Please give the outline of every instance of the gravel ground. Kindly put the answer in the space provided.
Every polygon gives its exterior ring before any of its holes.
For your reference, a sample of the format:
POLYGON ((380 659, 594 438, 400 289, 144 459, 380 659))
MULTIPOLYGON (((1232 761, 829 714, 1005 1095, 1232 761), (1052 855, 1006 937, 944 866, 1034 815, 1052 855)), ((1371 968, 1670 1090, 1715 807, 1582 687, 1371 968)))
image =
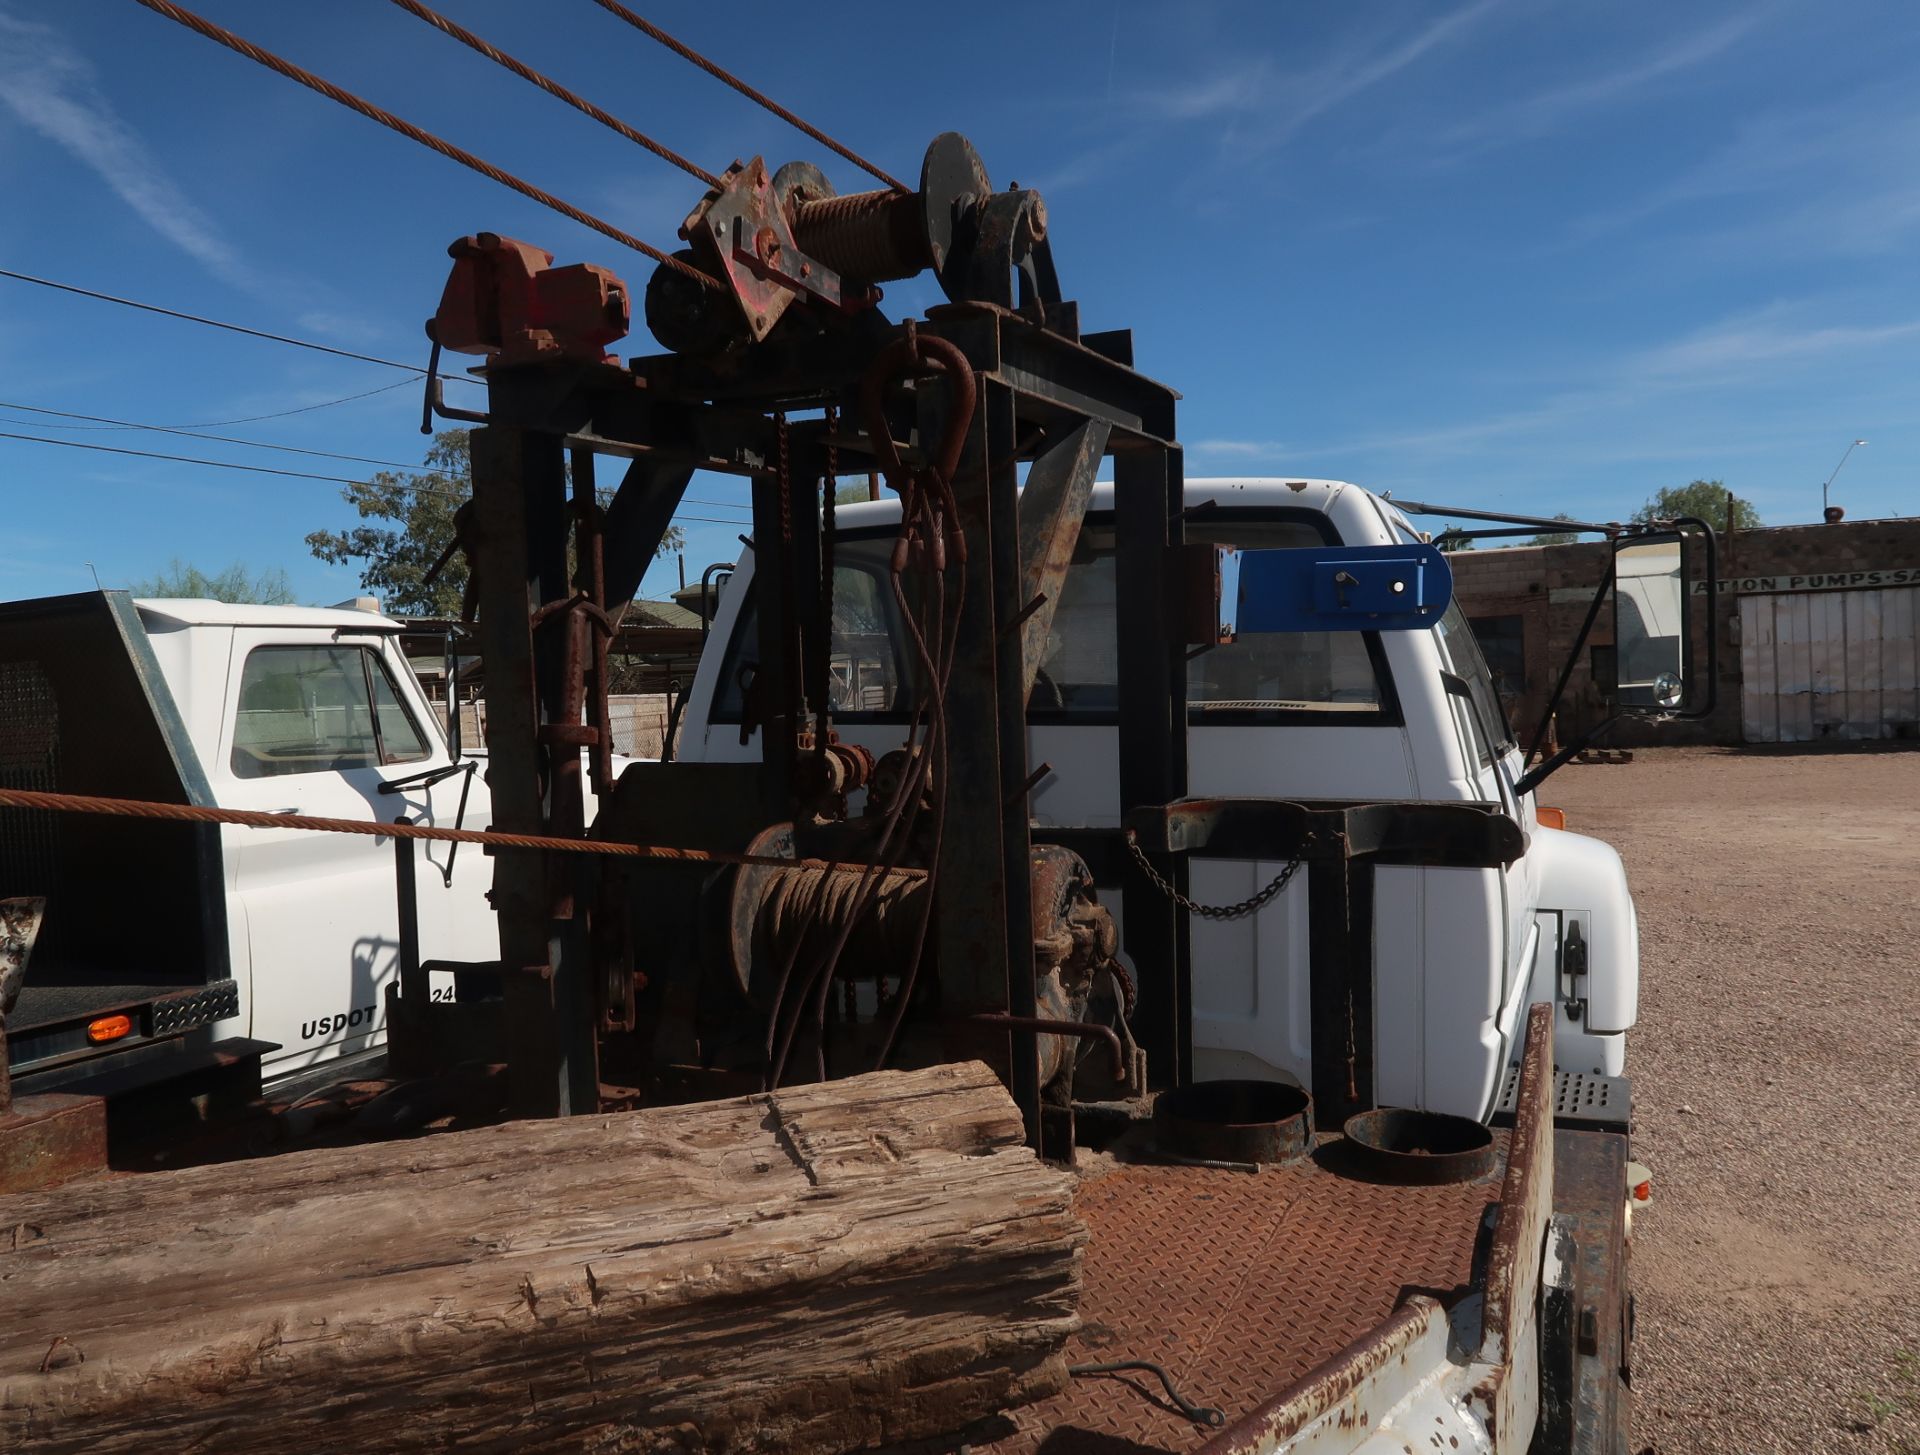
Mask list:
POLYGON ((1892 1451, 1920 1455, 1920 955, 1920 751, 1640 750, 1631 765, 1568 767, 1543 789, 1542 800, 1567 808, 1572 828, 1609 840, 1623 853, 1641 917, 1643 991, 1628 1061, 1636 1092, 1636 1155, 1654 1169, 1654 1203, 1635 1218, 1634 1277, 1639 1307, 1634 1447, 1666 1455, 1892 1451))

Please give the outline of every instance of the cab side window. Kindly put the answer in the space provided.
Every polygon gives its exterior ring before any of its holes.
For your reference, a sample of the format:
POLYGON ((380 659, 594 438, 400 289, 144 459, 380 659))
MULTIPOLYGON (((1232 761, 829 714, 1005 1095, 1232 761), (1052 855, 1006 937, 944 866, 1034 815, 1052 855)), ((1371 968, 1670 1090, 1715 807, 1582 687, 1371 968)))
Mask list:
POLYGON ((243 668, 230 763, 237 778, 256 778, 372 767, 421 759, 428 755, 427 740, 406 709, 384 664, 374 652, 358 646, 264 646, 251 651, 243 668))

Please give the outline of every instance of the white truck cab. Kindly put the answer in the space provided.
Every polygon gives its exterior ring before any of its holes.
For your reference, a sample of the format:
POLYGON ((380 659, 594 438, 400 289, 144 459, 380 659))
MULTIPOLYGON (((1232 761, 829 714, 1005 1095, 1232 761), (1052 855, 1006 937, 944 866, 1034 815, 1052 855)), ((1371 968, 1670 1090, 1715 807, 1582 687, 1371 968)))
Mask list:
MULTIPOLYGON (((22 1090, 81 1089, 106 1074, 121 1088, 173 1079, 197 1056, 257 1057, 267 1080, 377 1047, 386 1039, 384 987, 396 978, 399 946, 398 860, 392 839, 301 830, 200 825, 9 809, 0 844, 3 892, 45 897, 45 917, 7 1037, 9 1057, 22 1090)), ((364 609, 233 605, 204 600, 136 600, 108 591, 0 605, 0 784, 12 788, 357 820, 487 828, 491 802, 478 759, 455 763, 438 717, 399 646, 401 623, 364 609)), ((418 843, 414 872, 422 959, 487 962, 498 957, 489 860, 476 848, 418 843)), ((452 996, 452 976, 439 975, 434 995, 452 996)))
MULTIPOLYGON (((1248 633, 1194 655, 1190 665, 1189 793, 1294 799, 1468 801, 1499 805, 1522 826, 1527 850, 1505 870, 1381 866, 1374 900, 1374 1063, 1378 1103, 1489 1118, 1519 1049, 1529 1002, 1553 1001, 1560 1070, 1618 1077, 1637 1005, 1638 929, 1620 858, 1604 842, 1540 824, 1532 793, 1516 793, 1523 759, 1469 626, 1455 603, 1431 628, 1397 631, 1248 633)), ((1053 765, 1030 799, 1036 826, 1118 827, 1117 660, 1111 485, 1096 486, 1028 710, 1029 762, 1053 765)), ((1195 919, 1192 926, 1195 1075, 1312 1081, 1305 875, 1252 914, 1233 920, 1195 919)), ((832 657, 834 723, 842 738, 883 753, 901 740, 912 651, 901 637, 886 579, 898 503, 843 505, 837 516, 832 657)), ((1402 545, 1427 539, 1394 504, 1351 484, 1322 480, 1204 479, 1185 482, 1187 541, 1252 549, 1402 545)), ((746 761, 760 756, 748 691, 758 651, 750 549, 729 581, 683 715, 678 755, 684 761, 746 761)), ((1189 894, 1203 905, 1245 901, 1287 867, 1279 862, 1194 860, 1189 894)))
MULTIPOLYGON (((491 807, 484 783, 466 781, 479 764, 426 783, 436 768, 452 766, 439 718, 398 645, 402 623, 361 609, 238 606, 203 600, 137 600, 136 607, 219 807, 454 826, 466 791, 465 828, 486 828, 491 807)), ((384 1039, 384 986, 397 975, 398 919, 393 844, 373 837, 226 826, 220 833, 228 886, 230 958, 242 995, 247 1035, 279 1045, 262 1058, 268 1076, 369 1048, 384 1039)), ((485 898, 492 866, 473 848, 431 842, 419 845, 416 875, 421 939, 428 959, 489 960, 497 956, 497 932, 485 898)))

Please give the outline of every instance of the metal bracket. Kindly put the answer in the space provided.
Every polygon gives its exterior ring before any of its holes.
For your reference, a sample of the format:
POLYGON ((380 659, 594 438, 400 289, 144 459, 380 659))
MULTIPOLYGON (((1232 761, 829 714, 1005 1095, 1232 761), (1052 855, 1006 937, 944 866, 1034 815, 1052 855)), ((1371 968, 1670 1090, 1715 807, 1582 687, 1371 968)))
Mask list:
POLYGON ((735 163, 722 178, 722 188, 704 199, 681 230, 700 259, 728 280, 755 342, 765 338, 791 304, 804 293, 850 312, 872 301, 867 289, 849 298, 838 273, 801 252, 762 159, 757 156, 745 164, 735 163))
POLYGON ((1432 627, 1451 600, 1451 571, 1444 555, 1432 546, 1412 544, 1393 547, 1301 548, 1240 551, 1223 562, 1223 570, 1238 572, 1235 630, 1266 632, 1309 631, 1416 630, 1432 627))

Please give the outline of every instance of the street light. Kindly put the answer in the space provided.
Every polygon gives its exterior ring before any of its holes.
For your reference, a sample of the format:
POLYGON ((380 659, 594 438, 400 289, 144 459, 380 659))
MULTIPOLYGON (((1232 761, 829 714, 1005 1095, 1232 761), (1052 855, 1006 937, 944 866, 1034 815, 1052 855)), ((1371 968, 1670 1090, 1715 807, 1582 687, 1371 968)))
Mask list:
POLYGON ((1823 518, 1828 508, 1828 494, 1831 483, 1843 467, 1854 448, 1868 444, 1866 439, 1854 439, 1844 452, 1834 470, 1823 484, 1823 518))

